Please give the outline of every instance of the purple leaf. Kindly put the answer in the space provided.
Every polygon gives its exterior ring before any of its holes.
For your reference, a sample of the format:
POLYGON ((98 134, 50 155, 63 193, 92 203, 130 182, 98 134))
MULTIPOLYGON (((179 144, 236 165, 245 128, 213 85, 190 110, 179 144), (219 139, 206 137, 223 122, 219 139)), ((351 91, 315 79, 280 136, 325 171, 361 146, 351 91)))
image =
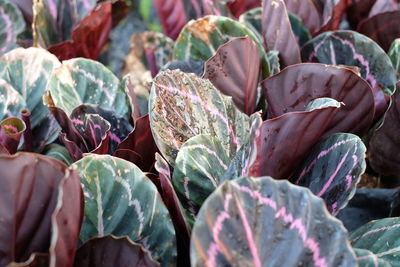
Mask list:
POLYGON ((11 154, 17 153, 17 149, 20 142, 20 140, 23 134, 26 129, 26 125, 25 124, 21 119, 14 117, 10 117, 0 122, 0 145, 1 145, 11 154))
POLYGON ((377 15, 377 14, 392 11, 394 11, 398 9, 397 4, 397 0, 376 0, 375 4, 372 7, 370 11, 369 16, 370 17, 377 15))
POLYGON ((320 27, 321 23, 321 19, 322 19, 318 9, 316 7, 313 0, 305 0, 301 1, 295 0, 284 0, 288 12, 292 13, 300 17, 305 26, 308 28, 311 33, 313 33, 317 31, 320 27))
POLYGON ((183 28, 187 21, 184 5, 182 0, 154 0, 153 2, 155 6, 165 33, 169 37, 174 40, 177 38, 182 28, 183 28))

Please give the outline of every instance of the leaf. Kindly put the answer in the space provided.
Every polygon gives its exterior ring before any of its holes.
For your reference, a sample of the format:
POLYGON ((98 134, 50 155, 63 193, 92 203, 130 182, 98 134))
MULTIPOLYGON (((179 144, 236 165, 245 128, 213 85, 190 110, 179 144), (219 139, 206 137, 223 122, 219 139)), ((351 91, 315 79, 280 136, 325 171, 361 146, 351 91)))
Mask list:
POLYGON ((385 98, 385 94, 391 95, 394 91, 396 81, 395 72, 392 66, 389 58, 381 48, 374 42, 368 38, 356 32, 343 30, 334 32, 326 32, 316 37, 303 46, 302 51, 302 55, 303 61, 314 62, 336 65, 356 66, 360 68, 361 76, 369 82, 373 90, 375 102, 376 113, 375 117, 379 117, 383 113, 387 106, 385 98))
POLYGON ((123 89, 119 87, 119 80, 104 66, 100 63, 89 59, 78 58, 69 60, 63 62, 61 66, 55 69, 49 79, 47 90, 51 93, 55 106, 64 110, 68 116, 71 114, 73 109, 82 104, 99 104, 99 107, 113 110, 119 116, 130 119, 130 110, 129 101, 123 89))
POLYGON ((57 159, 63 162, 67 165, 71 165, 73 162, 73 161, 67 149, 63 146, 56 144, 51 144, 46 146, 43 152, 44 155, 57 159))
POLYGON ((305 26, 302 21, 301 18, 294 14, 290 13, 288 13, 289 19, 293 33, 295 36, 298 43, 300 47, 304 45, 305 43, 311 39, 311 36, 309 31, 305 26))
POLYGON ((180 148, 189 138, 199 134, 205 134, 212 135, 219 139, 227 151, 228 155, 234 155, 243 143, 247 135, 247 131, 249 127, 249 117, 239 111, 235 106, 230 98, 221 94, 208 80, 202 79, 197 77, 193 74, 187 74, 180 71, 166 71, 161 73, 154 79, 150 96, 149 108, 150 112, 150 124, 154 139, 159 149, 168 162, 174 167, 177 153, 180 148))
POLYGON ((154 259, 166 266, 174 264, 176 256, 175 233, 169 214, 152 182, 134 165, 124 160, 106 155, 98 155, 90 154, 73 164, 70 168, 79 170, 85 197, 85 215, 80 236, 80 240, 84 242, 93 237, 111 234, 118 236, 128 236, 132 241, 141 243, 151 254, 154 259))
POLYGON ((23 31, 25 27, 25 23, 21 12, 17 6, 13 2, 6 0, 0 1, 0 55, 5 53, 16 47, 17 36, 23 31))
POLYGON ((260 131, 260 136, 257 140, 257 159, 250 171, 251 175, 258 176, 268 175, 277 179, 288 179, 294 171, 303 161, 305 157, 310 150, 326 133, 329 128, 330 123, 340 109, 336 106, 324 107, 326 108, 315 109, 311 111, 293 112, 286 113, 278 117, 264 121, 261 126, 260 131))
POLYGON ((264 38, 264 46, 267 51, 275 50, 279 51, 282 66, 286 66, 299 63, 301 62, 300 55, 300 50, 293 32, 289 19, 285 4, 283 0, 263 0, 262 23, 262 34, 264 38))
POLYGON ((25 21, 28 25, 31 25, 32 23, 33 15, 32 11, 33 1, 31 0, 12 0, 12 1, 20 10, 24 17, 25 21))
POLYGON ((250 10, 261 6, 261 0, 235 0, 231 2, 227 2, 227 5, 232 14, 237 18, 238 18, 244 13, 250 10))
MULTIPOLYGON (((83 197, 77 173, 68 170, 66 165, 59 161, 42 155, 30 153, 19 153, 13 156, 0 155, 0 165, 1 173, 0 178, 2 186, 0 190, 0 216, 2 220, 0 248, 0 263, 2 267, 11 261, 20 262, 27 261, 33 253, 50 253, 50 266, 67 266, 74 258, 83 212, 82 201, 83 197), (30 171, 26 171, 29 167, 30 171)), ((29 264, 25 266, 38 266, 29 264)), ((45 260, 42 255, 40 259, 45 260)), ((31 258, 31 263, 35 258, 31 258)))
POLYGON ((35 149, 40 151, 42 147, 46 144, 52 143, 58 136, 60 128, 56 125, 47 108, 43 103, 42 100, 48 80, 53 69, 61 65, 55 56, 43 49, 31 47, 27 49, 19 48, 13 50, 0 57, 0 77, 17 91, 25 101, 26 107, 31 113, 30 119, 32 129, 34 133, 34 139, 35 149))
POLYGON ((276 181, 269 177, 253 178, 244 177, 227 182, 220 186, 206 201, 200 211, 192 233, 191 250, 191 262, 193 266, 219 266, 227 265, 254 266, 270 266, 280 264, 284 266, 295 266, 301 263, 307 266, 356 266, 355 257, 350 246, 347 241, 347 232, 339 221, 327 213, 321 200, 312 195, 310 191, 293 185, 285 181, 276 181), (287 251, 291 251, 289 258, 287 251))
POLYGON ((9 118, 4 120, 0 122, 0 144, 9 152, 7 153, 13 154, 17 152, 17 149, 20 143, 21 138, 23 134, 26 129, 26 125, 25 124, 21 119, 15 117, 11 117, 9 118))
POLYGON ((173 60, 201 60, 205 61, 214 55, 219 47, 230 40, 235 37, 243 37, 248 36, 253 39, 259 48, 262 54, 263 49, 261 44, 254 33, 241 23, 225 17, 210 15, 194 21, 190 21, 182 30, 175 44, 173 55, 173 60))
POLYGON ((378 14, 363 21, 357 26, 357 31, 367 36, 376 42, 381 46, 383 50, 388 51, 392 42, 396 39, 400 37, 400 31, 397 26, 400 22, 400 10, 396 10, 378 14))
POLYGON ((397 84, 397 89, 391 97, 391 102, 382 123, 373 133, 369 143, 368 159, 371 167, 377 172, 384 175, 396 175, 400 170, 399 151, 397 148, 400 143, 399 135, 395 133, 400 129, 399 108, 400 110, 400 83, 397 84))
MULTIPOLYGON (((156 160, 155 155, 159 151, 155 142, 151 131, 149 117, 150 116, 146 115, 139 118, 135 121, 135 126, 134 130, 130 132, 128 136, 119 144, 117 148, 116 153, 121 153, 121 150, 129 150, 135 153, 140 159, 139 163, 133 162, 144 172, 148 172, 153 170, 153 165, 156 160)), ((131 161, 123 155, 119 155, 117 156, 126 160, 131 161)))
POLYGON ((28 260, 22 263, 17 263, 13 262, 7 265, 7 267, 42 267, 49 266, 49 255, 45 253, 32 253, 28 260))
POLYGON ((151 257, 150 253, 141 245, 133 242, 127 237, 116 237, 112 235, 105 235, 107 236, 93 238, 86 242, 78 249, 74 266, 77 267, 102 266, 134 266, 153 267, 160 266, 159 263, 154 261, 151 257))
POLYGON ((391 266, 399 266, 399 251, 400 241, 396 238, 399 234, 400 228, 399 217, 393 218, 387 218, 379 220, 373 221, 359 228, 351 233, 350 238, 353 247, 361 249, 366 249, 372 252, 377 258, 385 261, 391 266))
POLYGON ((187 21, 184 5, 182 0, 170 0, 166 1, 158 0, 153 1, 165 33, 169 37, 174 40, 177 38, 182 28, 183 28, 187 21))
POLYGON ((340 22, 349 2, 350 1, 344 0, 324 0, 323 2, 322 0, 323 8, 321 15, 322 20, 321 21, 321 26, 317 34, 319 34, 326 31, 338 30, 340 22))
POLYGON ((111 2, 106 2, 101 4, 80 22, 76 26, 72 31, 72 40, 65 41, 48 47, 48 51, 57 56, 60 61, 66 60, 78 57, 83 57, 96 60, 100 55, 104 46, 108 41, 108 37, 111 30, 112 22, 111 12, 112 8, 111 2))
POLYGON ((306 26, 311 33, 315 33, 320 27, 322 18, 320 13, 313 0, 300 1, 292 0, 284 0, 287 10, 287 11, 300 17, 305 26, 306 26))
POLYGON ((377 1, 378 0, 365 0, 363 1, 356 1, 349 3, 349 4, 346 11, 346 17, 349 23, 350 28, 352 29, 356 29, 358 24, 364 19, 366 19, 369 15, 370 10, 377 1))
POLYGON ((376 0, 375 4, 372 7, 370 11, 369 16, 370 17, 374 16, 378 14, 390 11, 395 11, 397 8, 397 4, 395 4, 395 1, 391 0, 376 0))
POLYGON ((8 117, 12 117, 19 116, 21 112, 26 106, 25 100, 24 99, 9 83, 4 80, 0 78, 0 100, 1 98, 0 105, 0 121, 8 117))
POLYGON ((276 74, 280 72, 279 54, 279 51, 273 50, 272 50, 267 53, 267 58, 269 63, 271 75, 272 75, 276 74))
POLYGON ((339 133, 330 136, 316 145, 308 155, 306 159, 293 175, 290 180, 295 184, 307 187, 316 195, 323 199, 332 215, 336 215, 338 211, 346 206, 348 202, 355 194, 356 186, 365 170, 366 166, 365 158, 366 148, 360 138, 355 135, 339 133))
POLYGON ((371 251, 364 249, 353 248, 354 251, 356 255, 356 258, 358 266, 369 266, 386 267, 390 267, 391 265, 387 262, 384 260, 379 258, 374 254, 371 251))
POLYGON ((397 73, 397 80, 400 80, 400 38, 394 40, 389 50, 388 55, 390 58, 392 62, 394 68, 397 73))
POLYGON ((263 8, 259 7, 250 10, 244 13, 239 17, 239 21, 243 24, 255 34, 257 38, 261 44, 263 42, 262 29, 262 25, 261 21, 262 15, 262 9, 263 8))
POLYGON ((338 108, 342 105, 334 99, 326 97, 320 97, 322 98, 317 98, 315 99, 310 101, 305 109, 305 111, 311 111, 317 109, 329 107, 336 107, 338 108))
POLYGON ((260 53, 255 43, 248 37, 235 38, 219 47, 215 55, 206 61, 203 78, 209 79, 217 89, 218 89, 224 94, 232 97, 235 104, 240 110, 250 116, 255 110, 258 92, 257 89, 260 72, 260 53))
POLYGON ((278 74, 268 78, 262 82, 265 97, 268 104, 268 118, 273 118, 284 114, 288 112, 299 111, 304 111, 310 101, 317 98, 326 97, 332 98, 344 104, 330 123, 329 128, 330 132, 348 132, 358 134, 364 133, 369 129, 374 117, 374 97, 371 88, 368 83, 352 71, 345 68, 312 63, 303 64, 305 63, 287 67, 278 74))

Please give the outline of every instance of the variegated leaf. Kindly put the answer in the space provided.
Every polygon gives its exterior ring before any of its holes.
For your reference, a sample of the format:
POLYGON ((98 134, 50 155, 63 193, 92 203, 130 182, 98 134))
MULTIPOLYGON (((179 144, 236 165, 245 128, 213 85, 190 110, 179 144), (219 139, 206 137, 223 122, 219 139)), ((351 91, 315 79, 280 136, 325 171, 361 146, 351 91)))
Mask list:
POLYGON ((347 240, 347 232, 340 221, 328 214, 321 199, 314 196, 309 190, 293 185, 286 181, 277 181, 269 177, 253 178, 245 177, 225 182, 207 199, 200 210, 192 233, 191 248, 191 266, 229 266, 233 265, 242 266, 297 266, 301 264, 305 266, 356 266, 355 256, 347 240))
POLYGON ((16 47, 17 36, 24 30, 25 24, 23 16, 21 12, 18 7, 12 2, 8 0, 2 0, 0 3, 0 56, 3 54, 16 47))
POLYGON ((4 80, 0 78, 0 121, 8 117, 15 116, 19 116, 21 112, 25 107, 26 109, 26 103, 24 99, 20 93, 13 88, 9 83, 4 80))
POLYGON ((220 141, 227 152, 229 156, 233 156, 245 141, 249 125, 249 117, 238 110, 234 104, 231 98, 223 95, 212 85, 210 81, 196 77, 194 74, 187 74, 176 70, 162 72, 154 79, 151 92, 149 105, 150 115, 150 123, 154 138, 157 145, 163 155, 172 166, 175 166, 175 160, 178 151, 184 142, 190 138, 199 134, 213 135, 220 141))
POLYGON ((390 58, 397 75, 397 79, 399 82, 400 78, 400 38, 396 39, 395 39, 391 45, 390 49, 389 50, 388 55, 390 58))
POLYGON ((381 258, 378 258, 375 254, 370 251, 366 249, 353 248, 354 252, 355 252, 356 256, 357 263, 359 267, 367 267, 371 266, 380 267, 389 267, 393 266, 388 263, 388 262, 381 258))
POLYGON ((400 234, 400 221, 399 217, 394 217, 392 218, 387 218, 370 222, 354 231, 351 233, 350 238, 351 243, 354 248, 370 250, 373 253, 377 262, 380 260, 386 261, 390 266, 400 266, 400 240, 398 237, 400 234))
POLYGON ((32 48, 27 49, 19 48, 13 50, 3 55, 0 59, 0 77, 15 89, 22 97, 25 101, 26 107, 30 112, 30 116, 31 126, 34 133, 34 142, 36 145, 36 149, 54 141, 57 137, 59 132, 59 128, 55 123, 46 106, 43 104, 42 99, 48 80, 53 69, 61 65, 56 57, 45 50, 40 48, 32 48))
POLYGON ((152 257, 164 266, 174 265, 176 257, 175 231, 167 209, 163 203, 157 189, 138 167, 127 161, 107 155, 98 155, 90 154, 73 164, 70 168, 79 170, 84 190, 85 200, 85 216, 80 236, 80 240, 84 242, 93 237, 111 234, 118 236, 127 236, 135 242, 141 243, 151 253, 152 257))
POLYGON ((307 158, 294 174, 291 179, 294 183, 308 188, 316 195, 324 199, 328 209, 333 215, 337 215, 338 211, 346 206, 348 202, 355 194, 356 186, 365 170, 366 166, 365 157, 366 147, 358 136, 351 134, 338 133, 330 136, 313 147, 307 158))
POLYGON ((73 109, 82 104, 99 104, 99 107, 113 110, 116 114, 129 120, 130 116, 130 107, 128 98, 124 91, 119 85, 119 80, 113 73, 100 63, 92 60, 79 58, 63 61, 62 65, 54 70, 49 79, 47 90, 51 93, 55 106, 64 110, 69 116, 73 109))
POLYGON ((396 74, 391 63, 390 59, 382 49, 373 41, 367 37, 357 32, 340 30, 322 33, 304 45, 302 49, 302 58, 304 62, 318 62, 326 64, 337 65, 356 66, 360 68, 361 76, 368 81, 372 88, 374 93, 374 99, 376 110, 376 116, 380 116, 387 106, 385 94, 390 95, 394 92, 396 80, 396 74))
POLYGON ((255 34, 244 25, 226 17, 210 15, 190 22, 184 27, 176 41, 173 54, 173 60, 201 60, 205 61, 214 55, 219 47, 230 40, 235 37, 243 37, 248 36, 254 40, 260 50, 261 58, 263 60, 264 72, 269 73, 269 66, 265 59, 265 53, 261 43, 255 34))
POLYGON ((63 162, 67 165, 71 165, 73 162, 73 161, 68 151, 65 147, 58 144, 52 143, 54 144, 50 144, 45 147, 42 153, 47 156, 57 159, 63 162))

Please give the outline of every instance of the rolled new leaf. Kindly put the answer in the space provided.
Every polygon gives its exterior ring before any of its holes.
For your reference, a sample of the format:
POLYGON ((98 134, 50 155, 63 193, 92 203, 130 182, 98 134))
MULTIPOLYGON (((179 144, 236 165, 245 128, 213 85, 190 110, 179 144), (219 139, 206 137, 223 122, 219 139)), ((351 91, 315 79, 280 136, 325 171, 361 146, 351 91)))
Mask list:
POLYGON ((50 93, 56 107, 63 109, 68 116, 72 113, 73 109, 82 104, 99 104, 99 108, 109 109, 113 110, 116 114, 129 120, 131 114, 129 102, 128 98, 124 91, 124 88, 119 87, 119 80, 113 73, 100 63, 92 60, 80 58, 63 61, 61 66, 55 69, 49 79, 47 89, 50 93))
POLYGON ((0 122, 0 145, 1 145, 7 150, 9 154, 13 154, 17 152, 18 147, 20 143, 21 138, 23 134, 26 129, 26 125, 25 124, 21 119, 14 117, 10 117, 0 122))
POLYGON ((251 115, 254 111, 257 103, 258 85, 261 64, 260 59, 260 51, 252 39, 248 37, 244 37, 234 39, 219 47, 215 55, 205 62, 203 78, 209 79, 213 84, 217 88, 224 94, 232 97, 234 102, 239 109, 248 115, 251 115))
POLYGON ((268 103, 268 118, 272 118, 294 111, 304 111, 311 100, 324 97, 332 98, 344 104, 331 123, 329 127, 331 132, 348 132, 358 134, 364 133, 369 129, 374 117, 374 96, 371 88, 367 82, 351 70, 346 68, 313 63, 305 63, 287 67, 279 73, 266 79, 262 83, 265 97, 268 103))
POLYGON ((150 113, 149 117, 151 129, 156 143, 162 154, 171 165, 175 167, 175 159, 180 148, 189 138, 201 134, 213 135, 221 141, 229 156, 233 156, 245 141, 248 132, 249 124, 249 117, 239 111, 234 104, 231 98, 223 95, 212 85, 210 81, 196 77, 194 74, 187 74, 175 69, 175 71, 166 71, 159 73, 153 82, 150 97, 149 107, 150 113))
POLYGON ((381 259, 386 262, 391 266, 399 266, 400 262, 399 258, 400 254, 400 241, 397 237, 399 236, 400 232, 400 220, 397 216, 393 218, 387 218, 379 220, 373 221, 359 228, 351 233, 350 238, 353 247, 355 248, 368 250, 374 254, 376 258, 381 259))
POLYGON ((373 90, 376 113, 375 117, 380 116, 387 106, 385 98, 385 94, 390 95, 394 92, 396 80, 396 74, 391 63, 389 58, 383 50, 373 41, 367 37, 359 33, 351 31, 339 30, 341 31, 326 32, 319 35, 304 45, 301 51, 303 62, 318 62, 326 64, 338 65, 355 66, 360 67, 361 76, 369 82, 373 90))
POLYGON ((156 267, 161 265, 152 259, 150 253, 141 245, 131 241, 128 237, 116 237, 112 235, 105 235, 107 236, 93 238, 84 243, 78 250, 75 258, 74 267, 106 266, 111 266, 156 267))
POLYGON ((66 165, 59 161, 46 156, 30 153, 19 153, 12 156, 0 155, 0 178, 2 186, 0 190, 0 217, 3 218, 0 229, 0 265, 4 266, 11 262, 26 262, 24 266, 35 266, 50 254, 50 266, 71 266, 74 257, 83 215, 83 207, 82 203, 83 197, 79 177, 76 172, 69 170, 66 165))
POLYGON ((0 39, 0 55, 1 55, 16 47, 17 36, 24 30, 25 24, 23 16, 17 5, 12 2, 7 0, 0 1, 0 34, 1 38, 0 39))
POLYGON ((269 177, 253 178, 245 177, 225 182, 205 201, 199 213, 192 233, 191 248, 191 266, 225 266, 229 265, 252 266, 272 266, 276 265, 295 266, 301 263, 307 266, 352 266, 356 264, 355 256, 347 240, 347 233, 340 221, 328 214, 321 199, 314 196, 309 190, 293 185, 286 181, 277 181, 269 177), (290 250, 290 258, 286 252, 290 250))
POLYGON ((345 134, 339 133, 330 136, 316 145, 309 154, 307 158, 302 165, 292 176, 291 181, 298 185, 304 186, 310 189, 316 195, 324 199, 328 209, 332 215, 336 215, 340 209, 344 208, 348 202, 355 194, 356 186, 365 170, 366 166, 365 157, 366 151, 366 147, 358 136, 350 134, 345 134))
POLYGON ((149 251, 154 259, 162 263, 162 267, 175 264, 176 256, 176 249, 175 232, 167 209, 163 203, 157 189, 138 167, 127 161, 107 155, 100 155, 90 154, 73 164, 70 168, 79 170, 85 197, 85 215, 79 241, 84 242, 93 237, 111 234, 118 236, 128 236, 132 241, 140 243, 149 251))

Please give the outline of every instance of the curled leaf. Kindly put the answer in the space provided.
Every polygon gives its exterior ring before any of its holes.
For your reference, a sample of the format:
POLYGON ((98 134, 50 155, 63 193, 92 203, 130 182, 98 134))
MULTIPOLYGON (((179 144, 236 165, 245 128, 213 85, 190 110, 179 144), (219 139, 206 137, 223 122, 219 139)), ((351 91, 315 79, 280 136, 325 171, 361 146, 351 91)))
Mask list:
POLYGON ((17 152, 17 149, 20 143, 21 138, 23 134, 26 129, 26 125, 25 124, 21 119, 14 117, 10 117, 0 122, 0 144, 9 152, 7 153, 13 154, 17 152))

